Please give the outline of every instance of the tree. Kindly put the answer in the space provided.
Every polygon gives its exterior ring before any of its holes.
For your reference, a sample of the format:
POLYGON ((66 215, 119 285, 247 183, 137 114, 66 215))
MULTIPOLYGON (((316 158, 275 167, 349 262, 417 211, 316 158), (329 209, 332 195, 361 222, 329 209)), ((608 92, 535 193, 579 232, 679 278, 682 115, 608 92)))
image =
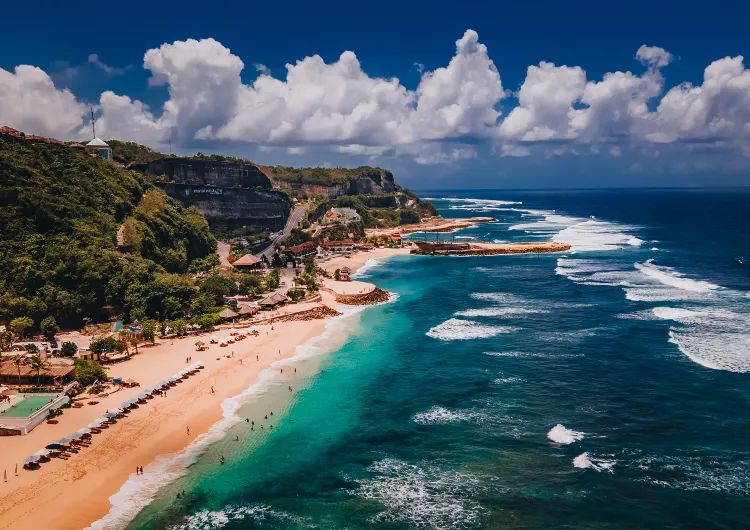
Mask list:
POLYGON ((8 327, 14 334, 20 338, 24 338, 26 331, 34 326, 34 322, 31 318, 27 317, 19 317, 14 319, 9 323, 8 327))
POLYGON ((336 268, 334 272, 334 277, 335 281, 340 281, 340 269, 336 268))
POLYGON ((37 386, 40 386, 40 378, 41 370, 48 367, 49 363, 46 359, 42 359, 39 355, 33 355, 29 360, 29 364, 32 369, 36 370, 37 374, 37 386))
POLYGON ((55 336, 59 330, 59 327, 54 317, 50 316, 41 321, 40 326, 40 330, 45 337, 50 341, 54 340, 55 336))
POLYGON ((60 355, 63 357, 74 357, 78 350, 78 348, 76 344, 72 342, 63 342, 60 349, 60 355))
POLYGON ((183 319, 178 319, 169 323, 170 330, 178 336, 185 336, 187 333, 187 321, 183 319))
POLYGON ((104 368, 102 365, 95 361, 77 359, 74 361, 76 369, 76 380, 84 387, 91 385, 96 381, 107 381, 108 377, 104 368))
POLYGON ((107 353, 116 352, 123 353, 126 349, 125 343, 110 335, 96 337, 93 341, 92 340, 89 350, 101 356, 107 353))
POLYGON ((303 289, 289 289, 286 294, 291 300, 295 301, 305 296, 305 290, 303 289))
POLYGON ((306 258, 304 261, 304 267, 305 273, 310 274, 314 274, 315 272, 315 267, 314 260, 311 258, 306 258))
POLYGON ((25 350, 30 354, 37 354, 39 351, 39 347, 38 349, 37 345, 32 343, 33 344, 28 344, 24 346, 25 350))
POLYGON ((216 313, 211 313, 198 316, 193 319, 193 323, 199 326, 202 330, 207 331, 212 329, 214 325, 218 325, 221 321, 221 317, 216 313))
POLYGON ((18 373, 18 385, 20 388, 21 384, 21 366, 25 364, 23 356, 18 355, 14 355, 12 359, 12 363, 16 366, 18 373))
POLYGON ((279 286, 280 282, 280 274, 278 269, 272 269, 267 275, 265 279, 266 287, 269 290, 275 289, 279 286))
POLYGON ((152 320, 148 320, 142 323, 141 335, 143 339, 151 342, 155 343, 156 332, 158 328, 158 322, 152 320))

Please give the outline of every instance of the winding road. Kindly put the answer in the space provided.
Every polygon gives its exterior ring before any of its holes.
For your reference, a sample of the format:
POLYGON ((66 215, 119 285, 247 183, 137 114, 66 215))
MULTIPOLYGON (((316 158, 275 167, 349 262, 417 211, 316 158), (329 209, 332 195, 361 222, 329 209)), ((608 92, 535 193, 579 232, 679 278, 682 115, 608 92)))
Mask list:
POLYGON ((297 228, 305 213, 309 207, 310 203, 306 203, 295 207, 292 211, 283 230, 276 235, 269 246, 266 249, 259 253, 255 254, 257 257, 262 259, 264 255, 270 264, 276 248, 289 237, 292 229, 297 228))

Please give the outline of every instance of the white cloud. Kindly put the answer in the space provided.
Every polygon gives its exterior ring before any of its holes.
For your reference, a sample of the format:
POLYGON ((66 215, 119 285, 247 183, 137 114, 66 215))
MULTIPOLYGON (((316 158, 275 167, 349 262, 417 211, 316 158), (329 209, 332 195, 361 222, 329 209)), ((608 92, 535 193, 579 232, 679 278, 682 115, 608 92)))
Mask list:
POLYGON ((113 67, 106 64, 101 60, 97 54, 91 54, 88 58, 88 62, 96 66, 106 73, 113 76, 121 75, 130 70, 131 66, 128 66, 123 68, 113 67))
POLYGON ((7 125, 31 134, 65 137, 80 126, 87 109, 85 105, 79 102, 70 91, 57 89, 48 74, 39 68, 27 65, 18 65, 13 73, 0 68, 0 125, 7 125))
MULTIPOLYGON (((345 51, 332 63, 315 54, 286 65, 285 77, 275 78, 264 64, 252 64, 259 75, 250 85, 242 82, 243 61, 215 39, 176 41, 145 52, 143 67, 151 72, 150 85, 166 85, 170 96, 161 109, 151 109, 142 102, 107 90, 98 98, 97 132, 106 137, 134 140, 156 146, 170 140, 177 146, 209 141, 252 144, 266 152, 276 149, 287 154, 303 154, 315 149, 368 157, 407 156, 422 164, 452 163, 478 156, 475 145, 492 144, 492 151, 503 156, 527 156, 539 151, 548 156, 605 150, 619 158, 627 147, 640 144, 628 154, 656 144, 671 144, 704 150, 718 147, 750 156, 750 71, 745 69, 742 57, 719 59, 706 68, 702 85, 681 84, 665 93, 662 71, 674 58, 666 49, 643 45, 634 56, 642 65, 642 72, 617 71, 589 80, 581 67, 542 62, 528 67, 526 77, 516 95, 518 103, 503 120, 498 106, 508 95, 498 71, 476 32, 469 30, 457 41, 455 54, 444 66, 431 71, 414 62, 422 78, 415 90, 408 90, 397 78, 369 77, 353 52, 345 51)), ((67 90, 58 89, 45 71, 23 64, 11 72, 0 69, 0 122, 29 132, 61 137, 87 134, 86 105, 67 90)), ((120 73, 93 53, 88 61, 108 74, 120 73)))

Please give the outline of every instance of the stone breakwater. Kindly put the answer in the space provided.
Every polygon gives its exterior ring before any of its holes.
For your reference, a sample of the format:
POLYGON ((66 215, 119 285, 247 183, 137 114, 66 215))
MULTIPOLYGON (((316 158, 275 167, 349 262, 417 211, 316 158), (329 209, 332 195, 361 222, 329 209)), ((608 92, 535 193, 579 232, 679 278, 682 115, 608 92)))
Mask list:
POLYGON ((364 294, 351 294, 347 295, 341 294, 336 294, 336 302, 346 305, 372 305, 388 301, 389 297, 389 293, 379 288, 376 288, 364 294))
POLYGON ((508 254, 541 253, 564 252, 572 249, 571 245, 566 243, 548 242, 502 244, 478 243, 453 244, 449 243, 440 244, 436 243, 417 242, 417 247, 411 251, 412 254, 429 255, 477 256, 482 256, 508 254))

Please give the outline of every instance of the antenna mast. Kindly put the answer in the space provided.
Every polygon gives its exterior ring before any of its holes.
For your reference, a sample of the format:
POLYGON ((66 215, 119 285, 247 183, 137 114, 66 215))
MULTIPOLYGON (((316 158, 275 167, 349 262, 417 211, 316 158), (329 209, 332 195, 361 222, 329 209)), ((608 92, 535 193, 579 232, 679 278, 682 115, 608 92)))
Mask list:
POLYGON ((95 129, 95 124, 93 107, 91 107, 91 120, 93 137, 96 138, 95 129))

